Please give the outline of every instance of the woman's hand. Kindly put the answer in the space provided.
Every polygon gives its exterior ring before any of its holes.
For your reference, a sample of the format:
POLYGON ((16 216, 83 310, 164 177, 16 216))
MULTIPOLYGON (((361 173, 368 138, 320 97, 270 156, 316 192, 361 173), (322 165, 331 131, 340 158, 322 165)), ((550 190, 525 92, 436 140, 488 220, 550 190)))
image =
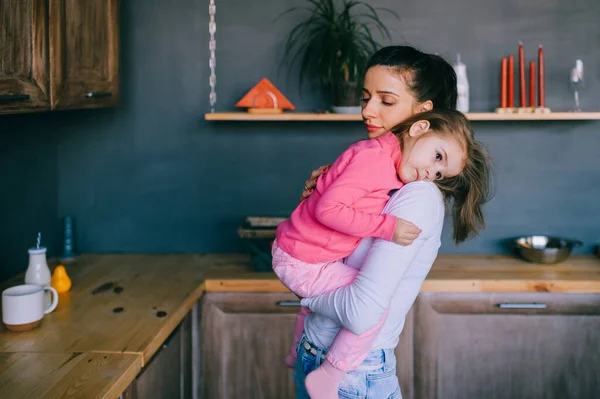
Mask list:
POLYGON ((324 165, 317 169, 318 170, 313 170, 309 178, 305 183, 305 185, 300 197, 301 201, 309 197, 313 193, 318 177, 323 174, 329 169, 330 165, 324 165))
POLYGON ((393 236, 392 241, 398 244, 406 246, 410 245, 419 235, 423 231, 412 223, 408 221, 398 217, 396 224, 393 236))

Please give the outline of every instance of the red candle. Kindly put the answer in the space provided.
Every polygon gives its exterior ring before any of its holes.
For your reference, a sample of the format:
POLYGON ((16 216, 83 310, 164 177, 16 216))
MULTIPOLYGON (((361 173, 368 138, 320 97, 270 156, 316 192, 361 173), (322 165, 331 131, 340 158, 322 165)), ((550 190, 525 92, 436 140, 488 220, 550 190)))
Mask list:
POLYGON ((539 107, 545 107, 545 96, 544 73, 544 58, 542 45, 540 45, 538 52, 538 103, 539 107))
POLYGON ((530 60, 529 69, 530 74, 529 79, 530 86, 529 89, 529 107, 535 107, 535 62, 530 60))
POLYGON ((503 56, 501 64, 501 81, 500 85, 501 91, 501 96, 500 107, 502 108, 506 108, 507 106, 507 58, 503 56))
POLYGON ((519 107, 526 107, 526 93, 525 70, 525 65, 524 46, 520 41, 519 46, 518 54, 519 70, 519 107))
POLYGON ((511 55, 509 55, 508 60, 508 105, 509 109, 514 107, 514 57, 511 55))

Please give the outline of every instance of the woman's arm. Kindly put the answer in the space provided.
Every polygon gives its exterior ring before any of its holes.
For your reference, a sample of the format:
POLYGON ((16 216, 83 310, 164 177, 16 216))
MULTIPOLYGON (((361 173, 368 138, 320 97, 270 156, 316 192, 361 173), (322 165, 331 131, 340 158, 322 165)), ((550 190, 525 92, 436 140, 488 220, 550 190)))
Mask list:
POLYGON ((432 183, 416 182, 404 187, 394 195, 386 207, 385 212, 410 221, 423 228, 421 235, 410 246, 402 246, 379 239, 374 240, 358 275, 353 284, 316 297, 304 298, 301 303, 314 311, 332 319, 355 334, 360 335, 377 324, 388 307, 399 283, 417 257, 433 263, 434 256, 428 256, 420 251, 436 252, 439 245, 439 237, 444 215, 444 207, 441 193, 432 183))

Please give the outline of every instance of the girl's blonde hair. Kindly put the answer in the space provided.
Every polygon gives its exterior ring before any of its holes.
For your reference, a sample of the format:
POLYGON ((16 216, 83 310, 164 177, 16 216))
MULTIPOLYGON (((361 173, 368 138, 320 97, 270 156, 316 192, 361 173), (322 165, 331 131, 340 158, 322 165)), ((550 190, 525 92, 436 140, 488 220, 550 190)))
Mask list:
POLYGON ((429 122, 431 131, 442 137, 450 137, 456 139, 465 151, 464 168, 460 174, 454 177, 446 178, 434 182, 441 191, 447 204, 452 204, 453 238, 457 244, 478 235, 479 230, 486 228, 481 206, 491 198, 490 174, 491 170, 491 160, 483 144, 474 139, 472 128, 470 123, 464 115, 458 111, 446 109, 434 109, 429 111, 414 115, 396 126, 391 130, 399 137, 402 144, 402 136, 408 133, 412 125, 418 121, 425 120, 429 122))

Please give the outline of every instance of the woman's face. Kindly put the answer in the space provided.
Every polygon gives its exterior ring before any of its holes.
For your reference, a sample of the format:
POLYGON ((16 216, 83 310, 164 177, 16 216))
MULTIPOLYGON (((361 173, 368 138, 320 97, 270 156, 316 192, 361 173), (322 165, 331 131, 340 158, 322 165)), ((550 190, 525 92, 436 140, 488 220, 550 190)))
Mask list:
POLYGON ((419 104, 406 84, 403 74, 395 73, 391 68, 380 66, 375 66, 368 69, 365 75, 362 93, 362 117, 367 129, 369 140, 378 137, 388 132, 395 126, 409 117, 416 113, 431 110, 433 106, 431 100, 419 104))

